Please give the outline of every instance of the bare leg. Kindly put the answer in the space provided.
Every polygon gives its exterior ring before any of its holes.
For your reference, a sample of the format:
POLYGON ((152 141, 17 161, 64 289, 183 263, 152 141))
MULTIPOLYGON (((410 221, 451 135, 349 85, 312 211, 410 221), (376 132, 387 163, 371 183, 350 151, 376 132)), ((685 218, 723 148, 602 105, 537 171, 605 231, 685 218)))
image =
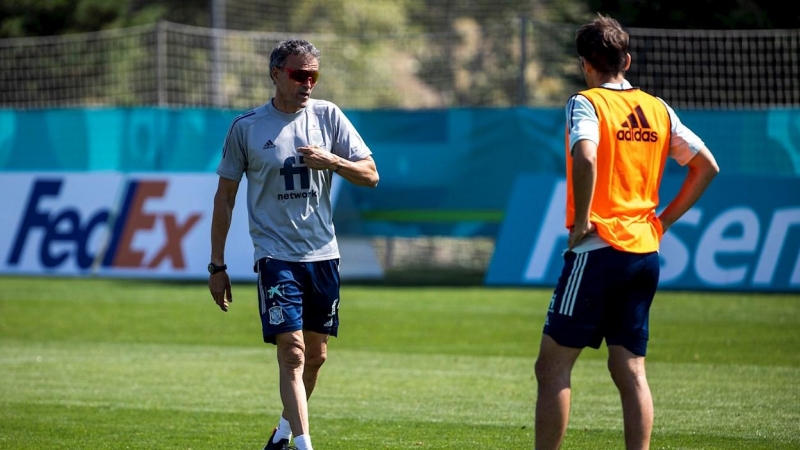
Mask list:
POLYGON ((288 333, 282 333, 276 336, 277 346, 277 355, 280 377, 279 375, 280 393, 284 409, 283 416, 289 421, 292 431, 295 436, 307 434, 309 429, 308 420, 307 394, 303 380, 303 375, 305 363, 305 345, 302 331, 288 333))
POLYGON ((309 399, 316 385, 320 370, 322 366, 327 359, 327 344, 329 339, 329 335, 308 331, 304 331, 304 338, 306 346, 305 357, 305 362, 303 374, 303 380, 305 387, 307 397, 309 399))
POLYGON ((619 391, 622 404, 626 446, 626 450, 645 450, 649 449, 654 417, 654 411, 652 398, 645 371, 645 358, 634 354, 623 347, 618 345, 610 345, 608 365, 612 377, 619 391))
MULTIPOLYGON (((296 400, 300 394, 296 392, 296 372, 291 362, 286 362, 289 367, 288 376, 284 376, 285 372, 281 362, 280 349, 278 358, 281 369, 280 385, 281 389, 281 395, 284 405, 282 416, 291 423, 293 435, 298 436, 309 432, 307 402, 315 388, 321 367, 327 359, 327 345, 330 335, 307 331, 302 332, 303 363, 300 368, 302 372, 302 386, 304 390, 305 402, 302 402, 304 412, 300 417, 300 421, 292 421, 291 416, 297 417, 299 408, 295 409, 291 404, 301 404, 296 400), (289 404, 287 404, 285 393, 289 395, 289 404), (302 434, 297 432, 303 430, 302 434)), ((287 343, 290 360, 296 360, 297 338, 299 332, 289 334, 293 337, 287 343)), ((281 340, 279 336, 279 350, 281 340)))
POLYGON ((549 335, 543 335, 537 360, 535 366, 535 371, 538 384, 538 393, 536 405, 535 434, 535 449, 540 450, 557 450, 560 446, 565 434, 569 417, 571 394, 571 371, 582 349, 560 346, 549 335))

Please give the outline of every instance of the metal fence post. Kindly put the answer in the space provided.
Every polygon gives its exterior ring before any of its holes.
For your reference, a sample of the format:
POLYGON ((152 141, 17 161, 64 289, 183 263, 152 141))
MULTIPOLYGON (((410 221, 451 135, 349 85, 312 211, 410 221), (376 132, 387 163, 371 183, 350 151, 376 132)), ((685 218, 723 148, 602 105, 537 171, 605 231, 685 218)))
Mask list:
POLYGON ((163 21, 159 21, 156 26, 156 74, 157 78, 156 82, 157 88, 157 102, 158 106, 164 106, 167 102, 166 94, 167 58, 167 41, 166 28, 163 21))
POLYGON ((211 15, 212 37, 212 67, 211 86, 212 104, 217 107, 222 107, 226 101, 223 97, 222 80, 222 46, 223 32, 225 29, 225 0, 211 0, 211 15))
POLYGON ((528 20, 526 15, 520 15, 520 57, 519 80, 518 106, 525 106, 527 103, 527 88, 525 75, 527 63, 527 30, 528 20))

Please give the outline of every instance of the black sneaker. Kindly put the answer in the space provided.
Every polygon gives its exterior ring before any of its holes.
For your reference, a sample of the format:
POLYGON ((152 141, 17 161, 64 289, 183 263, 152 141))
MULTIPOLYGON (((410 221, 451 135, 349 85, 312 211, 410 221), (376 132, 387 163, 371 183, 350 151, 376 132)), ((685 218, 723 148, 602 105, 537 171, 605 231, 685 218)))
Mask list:
POLYGON ((292 446, 290 448, 288 439, 282 439, 275 443, 274 444, 273 439, 277 431, 277 428, 275 428, 270 436, 266 445, 263 450, 296 450, 296 447, 292 446))

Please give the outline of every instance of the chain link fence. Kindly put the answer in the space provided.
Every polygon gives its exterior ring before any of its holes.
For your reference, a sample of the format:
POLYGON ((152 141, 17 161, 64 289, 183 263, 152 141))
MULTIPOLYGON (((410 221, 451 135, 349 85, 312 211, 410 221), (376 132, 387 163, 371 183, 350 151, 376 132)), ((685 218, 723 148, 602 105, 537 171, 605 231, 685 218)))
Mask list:
MULTIPOLYGON (((535 107, 560 107, 571 94, 584 87, 572 44, 576 26, 535 21, 521 16, 507 16, 483 23, 464 17, 454 19, 438 33, 402 33, 381 35, 247 31, 195 27, 166 22, 145 26, 74 35, 0 40, 0 108, 34 108, 155 105, 175 107, 212 107, 246 110, 266 101, 274 92, 269 73, 269 55, 276 42, 289 36, 310 39, 322 52, 320 81, 314 95, 334 102, 346 109, 400 108, 405 109, 530 106, 535 107)), ((633 83, 666 100, 678 109, 732 109, 800 106, 800 30, 748 31, 691 31, 630 29, 634 62, 627 76, 633 83)))

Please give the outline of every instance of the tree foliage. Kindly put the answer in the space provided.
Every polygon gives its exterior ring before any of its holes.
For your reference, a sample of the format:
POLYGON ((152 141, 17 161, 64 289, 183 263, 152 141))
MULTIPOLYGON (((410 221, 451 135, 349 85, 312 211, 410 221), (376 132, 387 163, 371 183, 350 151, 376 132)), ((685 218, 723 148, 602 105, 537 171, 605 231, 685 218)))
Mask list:
POLYGON ((208 0, 47 0, 5 0, 0 3, 0 38, 56 35, 87 32, 153 23, 163 19, 193 25, 206 26, 210 23, 208 0))
MULTIPOLYGON (((800 10, 775 1, 758 2, 754 0, 705 0, 700 11, 695 0, 548 0, 525 3, 526 7, 520 7, 520 2, 496 0, 471 19, 479 23, 496 22, 499 16, 515 13, 528 15, 532 19, 574 23, 587 19, 583 11, 608 13, 618 19, 624 26, 647 28, 701 29, 794 29, 800 26, 800 10)), ((155 22, 161 20, 200 26, 210 26, 211 0, 5 0, 0 3, 0 38, 53 35, 93 31, 155 22)), ((365 0, 295 0, 276 2, 292 12, 292 25, 315 23, 321 25, 345 24, 348 30, 358 32, 408 32, 410 28, 423 28, 428 32, 440 31, 441 19, 456 20, 452 15, 457 6, 469 6, 477 3, 434 0, 398 0, 391 2, 373 2, 365 0)), ((457 8, 468 12, 467 7, 457 8)))
MULTIPOLYGON (((702 5, 706 13, 698 13, 697 5, 686 0, 315 0, 224 0, 227 28, 292 35, 313 35, 315 44, 323 50, 323 80, 317 91, 322 98, 348 98, 354 108, 404 107, 545 105, 560 104, 565 95, 584 83, 574 60, 574 28, 599 12, 610 14, 626 27, 692 29, 798 28, 800 13, 769 2, 757 3, 753 0, 708 0, 702 5), (355 87, 362 89, 368 85, 372 93, 369 97, 349 95, 355 87)), ((114 29, 165 21, 209 28, 214 0, 1 0, 0 5, 0 38, 58 35, 114 29)), ((100 98, 103 85, 113 85, 115 98, 130 104, 151 102, 150 98, 140 98, 123 74, 149 71, 157 66, 156 58, 177 56, 167 52, 157 56, 155 38, 142 37, 138 42, 127 42, 105 57, 91 38, 74 45, 73 54, 81 57, 81 64, 68 64, 66 52, 30 56, 48 49, 11 48, 7 57, 18 62, 10 83, 45 84, 71 79, 89 80, 93 91, 78 94, 100 98), (103 77, 116 81, 102 84, 103 77), (39 79, 29 79, 31 74, 39 74, 39 79)), ((253 45, 248 39, 237 40, 232 32, 223 42, 209 36, 185 44, 179 69, 158 79, 193 86, 192 97, 205 98, 213 92, 250 101, 270 94, 263 78, 243 71, 249 62, 232 59, 220 73, 212 47, 221 45, 226 55, 257 55, 265 68, 275 34, 265 33, 264 44, 244 52, 238 47, 253 45)), ((38 88, 25 90, 41 100, 48 95, 60 95, 57 91, 38 88)))
POLYGON ((608 14, 620 21, 623 26, 642 28, 685 29, 797 29, 800 25, 800 9, 790 7, 789 3, 773 1, 737 0, 704 0, 701 5, 695 0, 585 0, 589 10, 608 14))

